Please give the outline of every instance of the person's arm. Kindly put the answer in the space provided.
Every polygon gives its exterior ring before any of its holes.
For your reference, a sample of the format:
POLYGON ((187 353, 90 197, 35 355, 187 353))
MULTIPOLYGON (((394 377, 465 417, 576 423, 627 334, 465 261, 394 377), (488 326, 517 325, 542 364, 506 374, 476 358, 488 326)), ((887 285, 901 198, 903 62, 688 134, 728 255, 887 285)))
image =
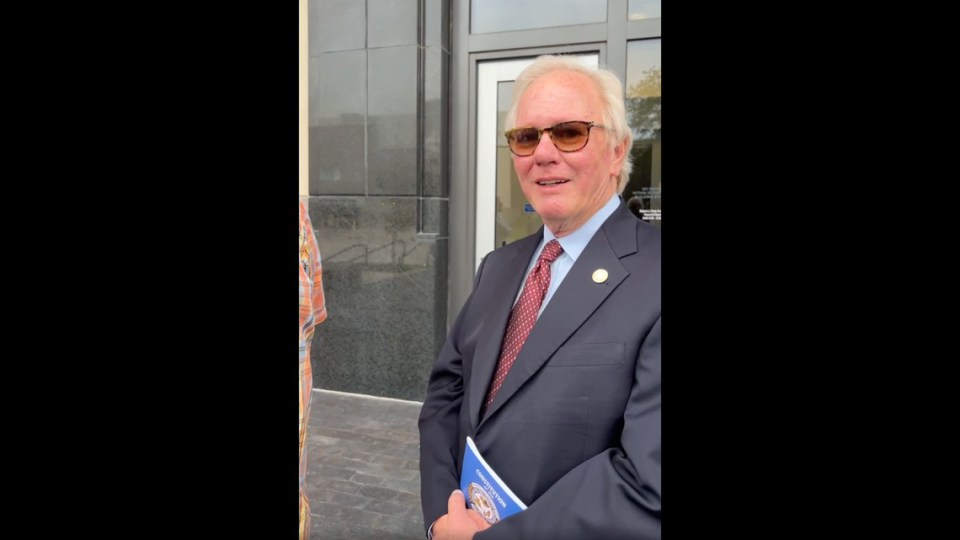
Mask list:
POLYGON ((458 466, 460 442, 458 438, 460 409, 464 396, 464 384, 460 338, 464 319, 474 296, 486 259, 481 262, 475 278, 474 290, 465 303, 449 332, 445 343, 437 358, 429 378, 427 393, 419 418, 420 449, 421 498, 425 524, 428 538, 438 531, 433 531, 438 519, 446 515, 449 496, 452 491, 459 489, 459 473, 458 466))
POLYGON ((610 540, 661 540, 661 320, 659 316, 642 344, 638 354, 633 385, 625 412, 621 440, 622 448, 609 449, 571 470, 525 510, 510 516, 486 530, 475 534, 474 540, 508 540, 520 538, 551 538, 557 540, 592 538, 610 540))
POLYGON ((308 251, 309 261, 309 274, 312 284, 312 301, 314 321, 314 326, 325 320, 327 316, 322 280, 322 273, 321 256, 318 247, 315 233, 313 229, 309 214, 304 211, 305 230, 305 243, 304 248, 308 251))

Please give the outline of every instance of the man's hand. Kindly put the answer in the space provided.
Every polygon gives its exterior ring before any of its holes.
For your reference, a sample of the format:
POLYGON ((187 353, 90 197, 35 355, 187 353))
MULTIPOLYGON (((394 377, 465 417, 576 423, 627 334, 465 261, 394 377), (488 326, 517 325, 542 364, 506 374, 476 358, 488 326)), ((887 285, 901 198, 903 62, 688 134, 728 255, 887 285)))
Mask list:
MULTIPOLYGON (((467 515, 476 525, 480 531, 484 530, 490 527, 490 524, 478 513, 472 509, 467 509, 467 515)), ((435 520, 432 526, 432 533, 435 539, 446 527, 447 525, 448 514, 444 514, 435 520)))
MULTIPOLYGON (((456 489, 448 499, 448 513, 438 518, 434 525, 434 540, 471 540, 475 532, 481 530, 475 519, 468 512, 463 495, 460 491, 456 489), (441 525, 440 531, 437 530, 437 525, 441 525)), ((477 513, 477 518, 482 519, 477 513)))
POLYGON ((468 517, 475 523, 480 531, 484 530, 490 527, 490 525, 481 515, 471 508, 467 510, 468 517))
POLYGON ((447 517, 446 513, 435 520, 432 525, 431 531, 434 538, 441 533, 446 527, 447 517))

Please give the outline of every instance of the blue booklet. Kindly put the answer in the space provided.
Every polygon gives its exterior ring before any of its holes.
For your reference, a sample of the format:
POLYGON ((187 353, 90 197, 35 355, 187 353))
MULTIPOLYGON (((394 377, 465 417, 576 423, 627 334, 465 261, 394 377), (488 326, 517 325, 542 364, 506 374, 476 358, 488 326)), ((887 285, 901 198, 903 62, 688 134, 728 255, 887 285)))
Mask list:
POLYGON ((471 438, 467 437, 467 448, 465 452, 461 474, 460 487, 469 506, 481 515, 490 525, 494 524, 508 516, 526 509, 526 505, 515 495, 485 461, 480 454, 471 438))

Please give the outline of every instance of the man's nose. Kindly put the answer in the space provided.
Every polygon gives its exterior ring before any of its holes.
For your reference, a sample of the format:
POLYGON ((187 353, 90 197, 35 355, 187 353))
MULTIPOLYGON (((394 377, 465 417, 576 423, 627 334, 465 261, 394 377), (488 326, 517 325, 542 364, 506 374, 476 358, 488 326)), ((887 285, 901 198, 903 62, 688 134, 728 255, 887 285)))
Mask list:
POLYGON ((552 140, 552 135, 548 132, 544 131, 533 155, 538 163, 557 161, 559 151, 552 140))

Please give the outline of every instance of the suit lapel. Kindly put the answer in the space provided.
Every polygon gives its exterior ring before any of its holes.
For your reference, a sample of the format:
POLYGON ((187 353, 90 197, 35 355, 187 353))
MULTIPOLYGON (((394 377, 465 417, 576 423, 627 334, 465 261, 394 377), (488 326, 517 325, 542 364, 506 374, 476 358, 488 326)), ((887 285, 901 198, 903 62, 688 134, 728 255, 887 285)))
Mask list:
POLYGON ((495 369, 507 324, 514 300, 518 294, 531 258, 542 239, 542 227, 540 232, 517 241, 509 245, 514 251, 513 256, 504 264, 484 270, 490 274, 484 276, 484 280, 489 279, 495 290, 503 291, 503 294, 492 294, 485 305, 483 313, 484 323, 478 334, 478 342, 474 353, 471 377, 469 409, 471 421, 475 432, 479 423, 480 408, 484 400, 495 369))
MULTIPOLYGON (((476 428, 481 427, 486 419, 492 417, 543 365, 596 310, 629 274, 619 258, 636 252, 636 219, 622 204, 596 233, 566 276, 535 324, 503 382, 485 418, 476 428), (595 283, 592 276, 597 269, 607 270, 608 276, 605 283, 595 283)), ((498 353, 505 324, 499 326, 501 336, 496 340, 498 353)), ((483 385, 485 390, 492 371, 492 366, 483 385)))

